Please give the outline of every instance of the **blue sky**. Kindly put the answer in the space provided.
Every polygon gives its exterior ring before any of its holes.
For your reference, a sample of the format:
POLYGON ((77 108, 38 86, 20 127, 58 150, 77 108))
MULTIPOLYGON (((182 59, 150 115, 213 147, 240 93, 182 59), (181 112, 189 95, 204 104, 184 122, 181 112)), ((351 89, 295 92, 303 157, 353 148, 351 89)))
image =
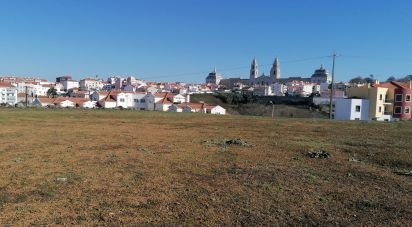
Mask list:
POLYGON ((248 77, 250 63, 255 55, 258 60, 261 72, 269 73, 271 63, 277 55, 280 59, 282 76, 308 76, 322 64, 331 71, 332 59, 327 57, 335 50, 340 56, 336 63, 336 80, 347 80, 355 76, 374 74, 376 78, 383 80, 392 75, 398 77, 412 74, 412 2, 405 0, 382 1, 372 0, 357 1, 353 0, 258 0, 250 1, 228 0, 44 0, 0 0, 0 75, 35 76, 50 79, 63 75, 71 75, 75 78, 97 75, 104 78, 110 75, 135 75, 141 78, 154 81, 174 81, 201 82, 209 71, 216 67, 226 77, 239 76, 248 77))

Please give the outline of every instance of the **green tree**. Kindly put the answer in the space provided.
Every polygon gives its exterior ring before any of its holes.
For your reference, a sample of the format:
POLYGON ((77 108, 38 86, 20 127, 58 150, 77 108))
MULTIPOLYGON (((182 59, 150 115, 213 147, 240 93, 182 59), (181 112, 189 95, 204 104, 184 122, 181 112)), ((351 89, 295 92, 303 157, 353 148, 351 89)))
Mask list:
POLYGON ((390 76, 386 81, 387 82, 396 81, 396 78, 394 76, 390 76))
POLYGON ((48 89, 47 94, 49 97, 53 97, 54 98, 58 96, 57 91, 58 90, 53 87, 52 87, 48 89))
POLYGON ((365 79, 360 76, 356 76, 358 77, 353 78, 348 82, 352 83, 365 83, 366 82, 365 79))

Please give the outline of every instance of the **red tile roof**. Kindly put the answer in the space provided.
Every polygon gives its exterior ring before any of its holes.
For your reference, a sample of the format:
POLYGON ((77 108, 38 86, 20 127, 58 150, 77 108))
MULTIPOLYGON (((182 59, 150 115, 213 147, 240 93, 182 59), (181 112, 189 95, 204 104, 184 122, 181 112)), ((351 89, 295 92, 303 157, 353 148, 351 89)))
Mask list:
POLYGON ((154 95, 157 97, 161 97, 162 99, 155 103, 169 104, 172 104, 173 103, 174 95, 169 93, 158 93, 154 95), (164 96, 162 97, 159 95, 157 94, 161 94, 164 96))
POLYGON ((44 104, 53 103, 53 102, 55 99, 53 98, 41 96, 37 97, 37 100, 42 103, 44 104))
POLYGON ((399 82, 394 81, 390 82, 392 83, 400 88, 411 89, 410 85, 411 87, 410 83, 403 82, 399 82))
POLYGON ((14 87, 10 84, 12 83, 1 83, 0 81, 0 87, 14 87))
POLYGON ((389 82, 380 84, 376 84, 371 87, 375 87, 392 88, 403 88, 410 89, 410 84, 408 83, 402 82, 393 81, 389 82))

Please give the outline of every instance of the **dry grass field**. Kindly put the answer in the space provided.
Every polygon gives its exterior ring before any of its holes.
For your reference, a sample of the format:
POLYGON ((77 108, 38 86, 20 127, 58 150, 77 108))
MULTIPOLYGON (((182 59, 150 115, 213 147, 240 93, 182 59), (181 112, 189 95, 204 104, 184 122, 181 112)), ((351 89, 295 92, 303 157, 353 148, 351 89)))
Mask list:
POLYGON ((0 109, 0 225, 106 225, 110 226, 137 225, 242 225, 247 226, 270 225, 412 226, 412 177, 395 174, 396 171, 412 171, 412 122, 379 123, 375 122, 339 122, 309 119, 275 119, 258 117, 160 113, 127 111, 79 110, 26 110, 0 109), (331 157, 322 159, 308 157, 308 151, 327 151, 331 157), (239 138, 248 144, 226 144, 222 140, 239 138))

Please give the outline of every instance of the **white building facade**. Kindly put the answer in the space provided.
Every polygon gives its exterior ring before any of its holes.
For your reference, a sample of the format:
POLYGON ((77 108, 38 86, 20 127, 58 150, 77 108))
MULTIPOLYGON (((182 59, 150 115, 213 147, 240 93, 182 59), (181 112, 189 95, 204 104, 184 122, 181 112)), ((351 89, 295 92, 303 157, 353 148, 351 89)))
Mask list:
POLYGON ((91 78, 86 78, 79 81, 79 85, 80 89, 85 90, 102 90, 104 85, 102 81, 100 80, 95 79, 91 78))
POLYGON ((0 83, 0 103, 3 104, 14 105, 17 103, 18 95, 17 88, 13 86, 10 84, 4 84, 0 83))
POLYGON ((63 86, 64 90, 64 91, 68 91, 69 89, 78 88, 79 88, 79 82, 74 80, 65 80, 61 82, 63 86))
POLYGON ((336 120, 369 120, 369 101, 365 99, 339 99, 335 101, 335 115, 334 115, 336 120))

